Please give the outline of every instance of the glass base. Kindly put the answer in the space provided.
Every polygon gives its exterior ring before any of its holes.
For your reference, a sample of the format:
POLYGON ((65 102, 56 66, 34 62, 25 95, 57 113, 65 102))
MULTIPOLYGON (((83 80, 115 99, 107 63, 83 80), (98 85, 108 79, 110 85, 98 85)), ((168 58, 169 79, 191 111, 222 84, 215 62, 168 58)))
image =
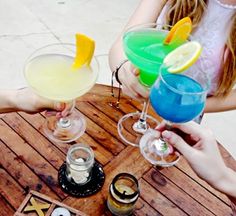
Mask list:
POLYGON ((154 129, 149 129, 142 137, 140 141, 140 149, 141 153, 144 157, 147 160, 152 164, 157 166, 166 167, 172 166, 177 163, 180 157, 179 153, 173 149, 173 147, 169 145, 159 137, 157 131, 153 130, 154 129))
POLYGON ((141 113, 140 112, 136 112, 134 113, 130 113, 124 116, 119 120, 118 125, 118 133, 122 140, 126 143, 136 147, 139 147, 139 143, 141 138, 146 131, 150 128, 155 128, 159 123, 156 119, 151 116, 147 115, 146 116, 146 122, 144 121, 139 121, 141 113))
POLYGON ((105 180, 105 174, 103 170, 102 165, 95 161, 93 167, 91 171, 91 177, 89 181, 85 184, 81 185, 76 184, 73 180, 69 181, 66 175, 66 162, 63 163, 59 170, 58 175, 58 181, 60 186, 64 192, 75 197, 86 197, 96 193, 101 190, 105 180))
POLYGON ((86 127, 86 123, 84 118, 82 114, 78 112, 74 111, 68 116, 69 117, 59 119, 54 116, 48 117, 43 126, 43 128, 44 132, 49 139, 55 142, 58 142, 69 143, 76 140, 81 136, 84 134, 86 127))

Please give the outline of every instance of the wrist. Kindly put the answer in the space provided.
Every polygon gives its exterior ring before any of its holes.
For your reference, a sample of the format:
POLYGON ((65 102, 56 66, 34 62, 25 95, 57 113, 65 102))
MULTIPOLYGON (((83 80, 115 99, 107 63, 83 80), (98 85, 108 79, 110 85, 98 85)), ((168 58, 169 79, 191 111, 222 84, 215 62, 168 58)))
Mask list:
POLYGON ((235 188, 236 182, 236 173, 231 169, 227 167, 225 167, 222 173, 222 177, 215 181, 212 185, 214 188, 220 191, 225 194, 236 198, 236 186, 235 188))
POLYGON ((18 106, 20 103, 20 96, 21 98, 20 94, 20 90, 18 88, 17 90, 13 90, 9 92, 9 107, 13 109, 11 110, 18 111, 18 106))
POLYGON ((16 94, 17 90, 4 90, 0 91, 0 113, 5 113, 9 112, 16 111, 16 107, 17 101, 16 103, 17 98, 16 94))

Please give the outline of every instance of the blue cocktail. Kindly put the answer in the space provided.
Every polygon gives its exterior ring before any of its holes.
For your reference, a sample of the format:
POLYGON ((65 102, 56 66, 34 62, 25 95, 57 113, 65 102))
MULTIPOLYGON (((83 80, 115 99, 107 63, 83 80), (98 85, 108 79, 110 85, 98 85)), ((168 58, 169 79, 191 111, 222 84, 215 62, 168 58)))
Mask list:
MULTIPOLYGON (((204 108, 208 89, 209 87, 209 81, 205 72, 202 69, 200 59, 196 64, 180 74, 169 73, 167 68, 163 65, 160 70, 159 76, 155 83, 152 87, 150 93, 150 101, 152 106, 157 114, 167 121, 167 127, 171 127, 171 123, 184 123, 192 120, 201 114, 204 108)), ((140 149, 143 156, 153 164, 161 166, 170 166, 175 164, 179 158, 178 152, 173 151, 173 148, 166 143, 161 138, 157 138, 155 134, 155 130, 150 130, 140 139, 140 149)))
POLYGON ((199 115, 202 111, 204 107, 205 103, 205 92, 202 86, 195 80, 185 75, 181 74, 171 74, 165 73, 156 84, 152 87, 150 95, 150 101, 153 107, 157 114, 166 120, 171 122, 178 123, 182 123, 190 121, 199 115), (165 101, 161 104, 160 101, 165 101))

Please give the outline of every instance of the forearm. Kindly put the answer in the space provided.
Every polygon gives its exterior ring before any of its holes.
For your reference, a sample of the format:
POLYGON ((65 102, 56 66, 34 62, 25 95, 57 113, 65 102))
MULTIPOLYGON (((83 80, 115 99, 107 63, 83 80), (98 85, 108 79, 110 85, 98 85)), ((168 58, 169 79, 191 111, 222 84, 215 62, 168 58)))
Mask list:
POLYGON ((228 111, 231 110, 236 109, 236 89, 234 89, 225 97, 209 97, 206 102, 205 112, 207 113, 216 112, 228 111))
POLYGON ((109 52, 109 63, 111 70, 112 71, 116 70, 115 69, 126 57, 123 51, 122 38, 123 35, 126 30, 132 26, 145 23, 155 23, 163 7, 167 1, 165 0, 142 0, 129 20, 127 24, 118 37, 112 46, 109 52))
POLYGON ((109 64, 111 71, 114 71, 119 64, 128 57, 125 56, 124 50, 123 52, 122 42, 123 41, 119 40, 115 43, 114 43, 109 52, 109 64))
POLYGON ((223 179, 218 182, 212 185, 214 186, 212 187, 216 187, 215 188, 223 193, 230 199, 231 203, 232 209, 234 213, 233 215, 236 215, 236 172, 229 168, 226 168, 225 174, 224 175, 224 179, 223 179))
POLYGON ((0 93, 0 113, 4 113, 9 112, 17 111, 17 108, 15 100, 17 99, 16 94, 17 96, 17 90, 1 90, 0 93))
POLYGON ((226 168, 225 176, 223 180, 217 184, 216 185, 217 188, 221 191, 227 195, 228 195, 235 198, 236 200, 236 172, 229 168, 226 168))
POLYGON ((160 15, 161 11, 165 4, 166 4, 167 0, 141 0, 138 6, 126 25, 126 29, 131 26, 146 23, 154 23, 156 22, 159 15, 160 15))

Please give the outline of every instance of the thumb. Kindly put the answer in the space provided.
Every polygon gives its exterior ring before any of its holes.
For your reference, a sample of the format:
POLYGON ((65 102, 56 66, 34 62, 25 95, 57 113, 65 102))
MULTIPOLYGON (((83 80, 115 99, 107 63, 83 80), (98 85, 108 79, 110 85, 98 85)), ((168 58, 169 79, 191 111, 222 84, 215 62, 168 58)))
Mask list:
POLYGON ((180 136, 175 133, 174 132, 165 130, 165 131, 162 132, 162 136, 165 141, 169 144, 173 146, 180 152, 188 159, 192 155, 194 151, 197 151, 194 149, 183 140, 180 136))
POLYGON ((53 109, 59 112, 64 110, 66 106, 66 104, 64 103, 60 103, 56 102, 55 104, 54 102, 54 106, 53 109))

